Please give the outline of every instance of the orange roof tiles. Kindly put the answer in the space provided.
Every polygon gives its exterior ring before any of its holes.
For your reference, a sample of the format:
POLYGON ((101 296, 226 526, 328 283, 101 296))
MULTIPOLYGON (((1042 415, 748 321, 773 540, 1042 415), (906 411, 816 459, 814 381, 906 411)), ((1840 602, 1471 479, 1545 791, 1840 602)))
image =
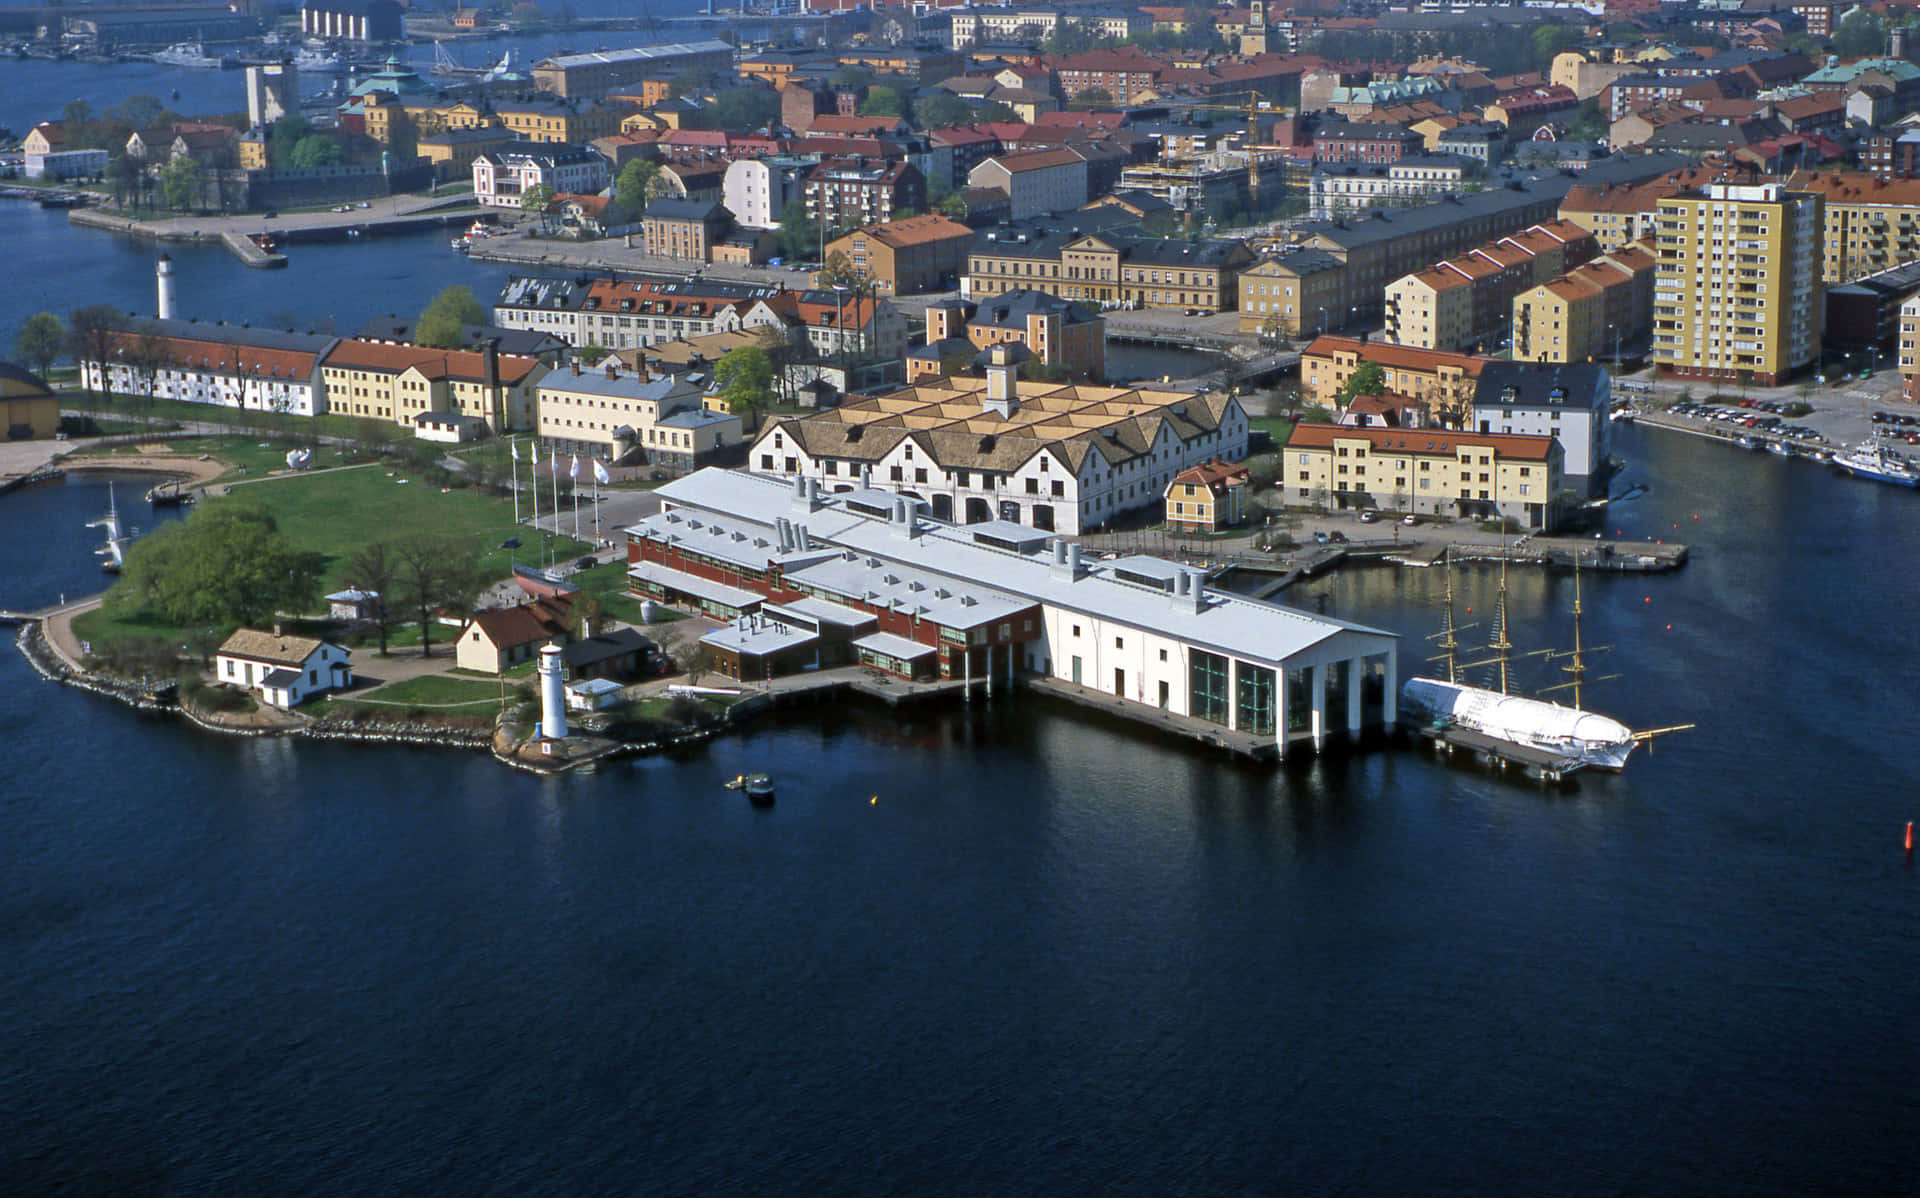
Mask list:
POLYGON ((1405 454, 1453 457, 1462 449, 1490 449, 1505 459, 1547 460, 1555 447, 1554 437, 1511 434, 1480 434, 1441 429, 1409 429, 1341 426, 1329 424, 1303 423, 1295 426, 1286 448, 1330 448, 1338 441, 1364 440, 1374 449, 1405 454))

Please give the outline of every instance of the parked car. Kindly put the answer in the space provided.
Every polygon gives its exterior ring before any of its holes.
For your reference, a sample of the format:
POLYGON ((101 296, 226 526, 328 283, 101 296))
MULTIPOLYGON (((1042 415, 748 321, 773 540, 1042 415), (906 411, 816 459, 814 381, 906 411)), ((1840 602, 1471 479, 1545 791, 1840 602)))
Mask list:
POLYGON ((1358 515, 1358 519, 1360 523, 1373 523, 1377 518, 1376 513, 1371 510, 1363 510, 1358 515))
POLYGON ((1342 532, 1338 530, 1334 530, 1329 535, 1329 540, 1334 543, 1344 544, 1349 542, 1349 538, 1342 532))
POLYGON ((1316 543, 1324 545, 1330 542, 1330 536, 1326 531, 1322 530, 1318 530, 1313 533, 1313 538, 1316 543))
POLYGON ((522 541, 517 537, 509 537, 500 544, 500 548, 505 549, 515 549, 521 547, 522 541))
POLYGON ((1413 514, 1408 514, 1402 518, 1401 523, 1406 526, 1416 526, 1418 522, 1417 517, 1413 514))

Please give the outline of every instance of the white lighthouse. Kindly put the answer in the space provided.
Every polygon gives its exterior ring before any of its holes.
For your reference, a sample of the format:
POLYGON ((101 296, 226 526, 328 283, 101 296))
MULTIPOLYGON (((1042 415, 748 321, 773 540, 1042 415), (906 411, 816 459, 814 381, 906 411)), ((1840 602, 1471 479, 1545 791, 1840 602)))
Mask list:
POLYGON ((541 647, 537 669, 540 680, 541 708, 541 735, 543 739, 552 740, 564 739, 568 734, 564 697, 564 668, 561 649, 557 644, 550 642, 541 647))
POLYGON ((156 261, 157 309, 156 314, 159 319, 169 320, 174 318, 174 289, 173 264, 169 255, 162 253, 156 261))

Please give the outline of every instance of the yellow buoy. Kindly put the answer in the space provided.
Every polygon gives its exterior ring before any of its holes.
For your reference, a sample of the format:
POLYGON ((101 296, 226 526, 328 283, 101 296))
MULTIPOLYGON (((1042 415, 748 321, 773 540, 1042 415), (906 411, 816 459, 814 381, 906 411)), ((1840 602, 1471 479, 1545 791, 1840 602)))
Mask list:
POLYGON ((870 797, 869 801, 870 805, 877 805, 877 795, 870 797))

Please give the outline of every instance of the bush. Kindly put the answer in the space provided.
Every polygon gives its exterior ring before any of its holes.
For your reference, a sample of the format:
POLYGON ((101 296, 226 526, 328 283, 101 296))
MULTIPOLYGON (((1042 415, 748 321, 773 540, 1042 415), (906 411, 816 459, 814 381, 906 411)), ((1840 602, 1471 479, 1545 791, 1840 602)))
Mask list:
POLYGON ((1504 517, 1480 522, 1478 527, 1481 531, 1490 533, 1517 534, 1522 531, 1518 520, 1512 517, 1504 517))

